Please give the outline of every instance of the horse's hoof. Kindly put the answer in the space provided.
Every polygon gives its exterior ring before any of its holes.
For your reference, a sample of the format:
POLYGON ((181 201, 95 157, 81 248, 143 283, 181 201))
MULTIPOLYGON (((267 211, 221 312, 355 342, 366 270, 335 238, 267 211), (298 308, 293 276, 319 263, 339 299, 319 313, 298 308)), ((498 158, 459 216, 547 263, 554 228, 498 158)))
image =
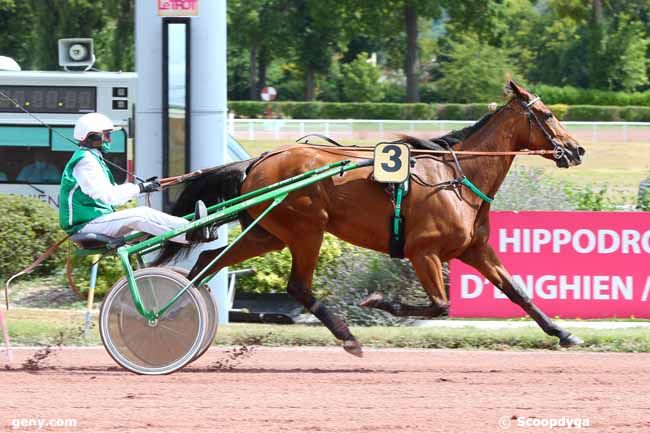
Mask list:
POLYGON ((575 346, 583 344, 583 340, 578 337, 570 334, 565 337, 561 338, 560 339, 560 346, 566 348, 575 346))
POLYGON ((383 301, 383 296, 382 294, 378 292, 374 292, 366 297, 364 300, 359 303, 360 308, 361 307, 368 308, 372 308, 376 307, 379 302, 383 301))
POLYGON ((343 346, 344 350, 350 354, 360 358, 364 357, 363 356, 363 352, 361 344, 356 340, 348 340, 344 341, 343 346))

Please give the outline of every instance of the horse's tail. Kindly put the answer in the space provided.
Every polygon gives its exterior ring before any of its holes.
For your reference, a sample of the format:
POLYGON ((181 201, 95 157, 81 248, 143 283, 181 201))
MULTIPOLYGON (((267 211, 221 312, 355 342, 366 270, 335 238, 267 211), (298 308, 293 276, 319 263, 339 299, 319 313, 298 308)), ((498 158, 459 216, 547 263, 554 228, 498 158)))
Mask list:
MULTIPOLYGON (((196 201, 203 200, 208 207, 230 199, 239 195, 248 169, 257 159, 250 159, 224 165, 186 182, 183 190, 179 196, 171 214, 182 216, 193 212, 196 201)), ((188 254, 191 249, 197 243, 183 244, 167 241, 160 251, 152 266, 164 264, 178 255, 183 256, 188 254)), ((222 223, 227 223, 237 220, 241 215, 234 215, 222 223)), ((211 229, 216 230, 217 226, 211 229)))

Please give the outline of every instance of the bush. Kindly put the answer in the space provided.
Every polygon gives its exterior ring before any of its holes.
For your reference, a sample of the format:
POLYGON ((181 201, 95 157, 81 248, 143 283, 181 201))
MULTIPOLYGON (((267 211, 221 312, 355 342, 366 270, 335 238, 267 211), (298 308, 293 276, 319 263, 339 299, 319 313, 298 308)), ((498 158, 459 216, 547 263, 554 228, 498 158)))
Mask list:
MULTIPOLYGON (((108 291, 118 280, 124 276, 124 272, 121 262, 117 256, 105 256, 100 260, 98 270, 95 291, 96 298, 102 298, 106 295, 108 291)), ((83 295, 88 294, 90 270, 93 263, 97 260, 97 256, 85 256, 81 257, 73 256, 72 261, 72 278, 77 290, 83 295)), ((65 284, 68 284, 66 279, 65 284)))
MULTIPOLYGON (((232 267, 234 269, 242 269, 251 268, 257 271, 252 275, 239 277, 237 281, 238 289, 249 293, 262 293, 285 292, 287 280, 291 270, 291 256, 289 250, 286 249, 259 257, 252 258, 232 267)), ((327 233, 322 245, 318 262, 316 273, 328 272, 328 268, 332 266, 348 245, 328 234, 327 233)), ((230 240, 240 233, 240 228, 230 231, 230 240)), ((314 287, 317 293, 323 294, 322 288, 317 283, 314 287)))
POLYGON ((649 177, 641 181, 639 188, 637 199, 637 204, 636 209, 644 211, 650 211, 650 177, 649 177))
POLYGON ((347 100, 360 102, 379 101, 384 99, 383 89, 378 83, 381 73, 378 67, 368 62, 368 55, 364 52, 360 52, 354 60, 346 64, 342 65, 343 85, 343 94, 347 100))
POLYGON ((581 106, 570 106, 563 118, 563 120, 578 121, 596 119, 600 121, 620 121, 620 109, 617 107, 596 106, 584 105, 581 106))
POLYGON ((568 195, 560 184, 544 174, 543 168, 531 168, 524 166, 519 166, 509 172, 495 198, 492 209, 517 211, 524 210, 574 210, 568 195))
POLYGON ((592 105, 627 106, 650 106, 650 91, 640 92, 629 92, 613 91, 593 89, 581 89, 570 86, 559 87, 540 84, 530 86, 531 90, 542 98, 545 104, 592 105))
MULTIPOLYGON (((0 279, 4 280, 30 265, 33 261, 50 247, 65 237, 65 233, 59 228, 59 220, 56 210, 39 200, 34 198, 0 194, 0 236, 0 279)), ((60 268, 65 261, 65 254, 60 250, 35 270, 35 274, 47 275, 60 268)))
POLYGON ((570 107, 568 105, 562 104, 555 104, 553 105, 549 105, 548 107, 559 120, 564 120, 567 113, 570 107))
MULTIPOLYGON (((450 120, 476 120, 487 113, 487 104, 482 103, 470 104, 383 103, 353 103, 276 101, 270 104, 275 117, 299 119, 342 119, 353 118, 357 119, 404 120, 429 120, 433 119, 450 120)), ((575 105, 556 104, 548 106, 560 120, 577 121, 650 121, 650 107, 636 106, 623 107, 617 106, 575 105)), ((229 108, 236 116, 246 118, 263 118, 268 103, 253 101, 229 101, 229 108)))
POLYGON ((608 188, 606 184, 601 184, 594 187, 590 185, 580 188, 576 188, 575 186, 567 185, 565 191, 574 210, 594 211, 613 210, 615 205, 607 198, 608 188))
POLYGON ((403 103, 406 99, 406 90, 404 84, 390 81, 385 81, 380 84, 382 87, 384 94, 384 102, 395 103, 403 103))
MULTIPOLYGON (((334 265, 328 268, 330 272, 325 272, 316 275, 316 280, 319 285, 328 288, 325 299, 325 303, 334 307, 335 311, 342 313, 349 324, 361 326, 407 324, 417 318, 400 318, 379 310, 363 308, 357 305, 367 296, 376 291, 383 293, 386 300, 393 300, 413 305, 429 305, 430 301, 411 264, 408 260, 393 259, 387 255, 354 247, 350 247, 345 249, 334 265)), ((443 264, 443 275, 448 291, 448 266, 443 264)))

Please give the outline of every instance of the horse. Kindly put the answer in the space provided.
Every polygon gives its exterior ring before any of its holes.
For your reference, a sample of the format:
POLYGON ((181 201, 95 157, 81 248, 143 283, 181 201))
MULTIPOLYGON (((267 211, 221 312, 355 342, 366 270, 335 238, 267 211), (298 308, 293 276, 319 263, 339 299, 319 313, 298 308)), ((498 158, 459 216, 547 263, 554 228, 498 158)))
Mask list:
MULTIPOLYGON (((437 139, 437 143, 452 143, 459 155, 416 153, 410 190, 401 206, 405 220, 403 254, 411 263, 430 301, 430 305, 420 306, 385 301, 380 293, 372 293, 360 305, 380 309, 397 316, 416 316, 433 317, 447 315, 449 305, 442 275, 442 263, 456 258, 472 266, 536 321, 544 332, 558 338, 562 347, 579 345, 581 340, 556 324, 535 305, 506 269, 488 242, 490 230, 490 204, 469 189, 448 180, 458 179, 460 171, 487 196, 494 197, 507 174, 517 151, 536 151, 562 168, 580 165, 585 152, 540 99, 512 80, 505 84, 510 100, 472 126, 437 139), (461 151, 477 151, 483 155, 466 155, 461 151)), ((361 344, 351 333, 344 319, 312 295, 312 281, 325 231, 356 246, 384 253, 389 253, 389 222, 394 214, 394 206, 383 185, 372 179, 372 167, 365 167, 332 177, 293 192, 208 270, 208 275, 253 257, 288 248, 293 260, 286 291, 320 320, 341 343, 345 351, 356 356, 363 356, 361 344)), ((196 200, 201 199, 208 204, 217 203, 333 162, 345 159, 360 160, 368 157, 368 152, 360 149, 291 144, 257 158, 228 164, 188 183, 172 211, 179 216, 190 212, 196 200)), ((202 251, 189 274, 192 279, 224 248, 202 251)), ((188 246, 168 242, 160 252, 155 264, 167 262, 188 246)), ((241 212, 238 217, 244 228, 269 205, 264 203, 241 212)), ((438 146, 431 141, 402 135, 402 140, 416 149, 433 149, 438 146)))

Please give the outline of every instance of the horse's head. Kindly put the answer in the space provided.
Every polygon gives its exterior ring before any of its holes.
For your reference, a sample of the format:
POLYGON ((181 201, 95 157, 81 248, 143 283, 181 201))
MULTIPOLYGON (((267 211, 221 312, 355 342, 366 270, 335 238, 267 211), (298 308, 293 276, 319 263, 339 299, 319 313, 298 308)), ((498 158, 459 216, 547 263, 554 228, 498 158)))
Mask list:
POLYGON ((525 116, 527 124, 522 141, 523 147, 532 150, 553 150, 553 154, 545 154, 544 158, 554 159, 558 167, 565 168, 581 164, 585 150, 569 133, 543 102, 537 97, 524 88, 513 81, 509 81, 505 90, 512 93, 513 97, 509 104, 515 111, 525 116))

